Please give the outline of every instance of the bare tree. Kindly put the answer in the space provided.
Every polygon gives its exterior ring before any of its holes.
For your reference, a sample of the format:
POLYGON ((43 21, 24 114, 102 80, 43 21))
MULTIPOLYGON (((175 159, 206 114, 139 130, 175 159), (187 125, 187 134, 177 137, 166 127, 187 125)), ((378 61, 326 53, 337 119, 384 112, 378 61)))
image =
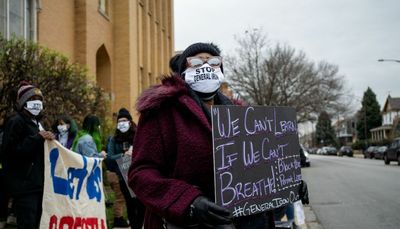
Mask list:
POLYGON ((239 45, 236 54, 227 57, 225 61, 227 70, 226 73, 229 83, 237 94, 251 104, 261 105, 288 106, 294 107, 297 111, 299 122, 304 122, 316 117, 321 111, 327 111, 328 113, 341 112, 342 114, 346 112, 348 103, 344 104, 346 93, 344 87, 344 83, 343 76, 339 75, 339 70, 337 66, 324 62, 316 64, 308 59, 304 53, 296 50, 288 45, 277 44, 272 46, 268 44, 268 40, 261 30, 256 29, 251 31, 246 31, 244 35, 236 38, 239 45))

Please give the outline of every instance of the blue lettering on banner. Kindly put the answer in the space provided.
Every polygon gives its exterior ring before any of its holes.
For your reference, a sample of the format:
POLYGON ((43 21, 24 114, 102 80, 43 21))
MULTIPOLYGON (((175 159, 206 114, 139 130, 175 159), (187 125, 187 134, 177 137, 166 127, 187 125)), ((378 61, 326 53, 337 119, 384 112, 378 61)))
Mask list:
POLYGON ((101 176, 101 170, 99 166, 100 163, 97 162, 99 162, 96 158, 94 163, 93 168, 87 180, 87 188, 86 188, 89 199, 91 199, 96 198, 97 202, 100 202, 101 198, 101 192, 100 185, 102 185, 101 176))
POLYGON ((74 179, 78 179, 78 184, 77 186, 76 197, 75 197, 78 201, 85 176, 86 178, 87 172, 86 168, 87 166, 87 162, 86 158, 82 156, 83 157, 84 167, 82 168, 68 168, 68 183, 69 181, 71 189, 69 189, 70 193, 69 194, 70 198, 73 199, 72 196, 74 192, 74 186, 72 185, 74 179))
POLYGON ((90 173, 88 175, 87 166, 87 158, 84 156, 82 156, 83 164, 83 168, 78 168, 70 167, 67 171, 68 177, 67 179, 55 176, 55 172, 57 163, 59 156, 59 151, 57 148, 53 148, 50 152, 49 158, 50 160, 50 169, 54 192, 58 194, 67 196, 71 199, 79 200, 80 195, 83 183, 87 176, 87 182, 86 191, 90 200, 95 198, 97 202, 101 202, 101 191, 100 186, 102 181, 100 164, 98 159, 94 159, 93 167, 90 173), (75 187, 74 180, 77 179, 78 181, 75 187), (76 192, 75 199, 73 196, 76 192))

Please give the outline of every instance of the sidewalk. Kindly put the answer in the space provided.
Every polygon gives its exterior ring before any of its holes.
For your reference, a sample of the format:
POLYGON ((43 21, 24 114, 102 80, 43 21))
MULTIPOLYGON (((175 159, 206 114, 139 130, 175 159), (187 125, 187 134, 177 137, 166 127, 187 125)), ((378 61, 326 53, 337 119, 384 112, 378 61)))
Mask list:
POLYGON ((304 210, 305 218, 305 224, 300 227, 303 229, 323 229, 323 226, 321 225, 316 217, 316 216, 312 209, 312 206, 308 206, 310 205, 306 206, 303 206, 304 210))
POLYGON ((364 158, 364 155, 362 154, 354 154, 354 156, 353 154, 354 158, 364 158))
MULTIPOLYGON (((304 214, 305 220, 305 224, 301 225, 298 227, 296 228, 307 229, 323 229, 323 227, 318 220, 310 205, 305 206, 303 205, 304 214)), ((282 219, 283 222, 287 221, 287 219, 285 215, 282 219)), ((297 218, 296 221, 297 223, 297 218)))

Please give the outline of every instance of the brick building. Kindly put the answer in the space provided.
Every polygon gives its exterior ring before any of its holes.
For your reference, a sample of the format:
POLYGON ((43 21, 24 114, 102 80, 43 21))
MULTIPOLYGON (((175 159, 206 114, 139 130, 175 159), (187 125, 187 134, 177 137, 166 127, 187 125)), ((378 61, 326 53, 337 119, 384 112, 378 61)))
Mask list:
POLYGON ((87 66, 91 79, 96 81, 98 85, 105 89, 109 95, 111 103, 110 111, 115 112, 123 106, 133 111, 136 99, 143 89, 157 82, 157 77, 169 71, 168 61, 173 54, 174 47, 173 24, 173 0, 0 0, 0 33, 8 37, 15 35, 36 41, 42 45, 60 52, 67 56, 71 61, 87 66))

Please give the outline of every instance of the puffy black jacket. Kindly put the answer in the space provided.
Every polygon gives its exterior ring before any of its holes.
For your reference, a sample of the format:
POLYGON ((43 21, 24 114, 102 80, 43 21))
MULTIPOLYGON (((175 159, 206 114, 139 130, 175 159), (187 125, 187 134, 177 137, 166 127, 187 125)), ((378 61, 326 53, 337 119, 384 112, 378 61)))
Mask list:
POLYGON ((6 187, 12 195, 17 195, 34 192, 42 192, 44 183, 44 140, 40 134, 39 136, 39 126, 29 117, 23 113, 18 113, 7 121, 4 128, 2 150, 2 163, 6 179, 6 187))

